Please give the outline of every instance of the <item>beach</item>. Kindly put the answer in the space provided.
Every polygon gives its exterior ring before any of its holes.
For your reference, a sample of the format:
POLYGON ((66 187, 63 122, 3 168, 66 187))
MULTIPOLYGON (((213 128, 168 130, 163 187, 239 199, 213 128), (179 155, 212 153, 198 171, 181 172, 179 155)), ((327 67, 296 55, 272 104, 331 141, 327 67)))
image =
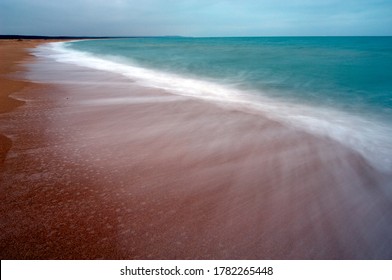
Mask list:
MULTIPOLYGON (((17 66, 15 62, 23 59, 27 57, 28 55, 24 48, 29 46, 24 43, 22 48, 20 47, 21 43, 16 41, 8 41, 6 42, 2 42, 1 47, 1 60, 0 71, 1 75, 0 79, 2 87, 0 93, 0 113, 2 113, 10 111, 20 105, 24 103, 23 102, 9 97, 10 94, 14 92, 22 89, 30 83, 20 81, 16 81, 3 76, 8 73, 16 70, 17 66), (6 56, 5 54, 10 52, 11 49, 15 49, 10 56, 6 56)), ((1 146, 0 153, 0 163, 2 164, 5 158, 7 152, 11 146, 11 142, 8 138, 3 135, 0 135, 1 146)), ((34 43, 29 43, 30 47, 34 46, 34 43)))
POLYGON ((31 58, 28 49, 42 43, 38 41, 0 41, 1 53, 0 132, 1 136, 0 211, 0 259, 392 259, 392 191, 386 187, 392 180, 392 175, 375 169, 359 154, 334 140, 309 133, 287 125, 255 111, 242 110, 229 104, 216 104, 195 98, 177 95, 161 89, 144 87, 112 73, 31 58))

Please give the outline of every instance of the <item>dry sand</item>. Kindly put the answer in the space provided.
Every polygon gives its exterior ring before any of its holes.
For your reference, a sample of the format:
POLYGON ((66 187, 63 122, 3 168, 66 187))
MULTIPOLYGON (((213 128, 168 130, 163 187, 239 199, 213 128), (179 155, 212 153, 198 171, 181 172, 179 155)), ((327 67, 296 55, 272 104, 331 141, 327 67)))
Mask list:
MULTIPOLYGON (((154 89, 143 88, 116 76, 68 66, 55 71, 42 64, 34 68, 39 75, 57 75, 56 83, 36 85, 7 78, 18 62, 29 57, 23 48, 34 46, 34 42, 1 42, 2 73, 1 105, 0 126, 2 132, 14 141, 1 170, 0 186, 0 258, 5 259, 280 259, 363 259, 392 258, 391 195, 383 186, 392 176, 378 173, 354 152, 331 140, 319 138, 283 125, 260 115, 174 95, 154 89), (24 103, 8 98, 12 91, 14 97, 27 102, 22 107, 15 106, 24 103), (71 75, 77 76, 79 82, 69 83, 71 75)), ((2 154, 10 148, 10 139, 2 137, 2 154)))

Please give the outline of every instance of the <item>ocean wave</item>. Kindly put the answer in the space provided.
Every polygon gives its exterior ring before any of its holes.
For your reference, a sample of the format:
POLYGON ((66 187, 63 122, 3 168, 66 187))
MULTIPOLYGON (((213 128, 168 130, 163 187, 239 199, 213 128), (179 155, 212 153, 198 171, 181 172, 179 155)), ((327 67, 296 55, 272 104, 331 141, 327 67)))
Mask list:
POLYGON ((383 172, 392 172, 392 129, 390 125, 368 118, 329 108, 296 103, 278 98, 269 97, 261 92, 256 93, 249 90, 243 90, 218 82, 204 80, 142 67, 118 56, 99 57, 94 54, 71 49, 66 42, 43 44, 35 50, 35 55, 48 57, 58 62, 67 63, 122 75, 143 86, 163 89, 175 94, 202 99, 221 104, 255 112, 260 112, 270 118, 320 136, 331 138, 358 152, 374 167, 383 172))

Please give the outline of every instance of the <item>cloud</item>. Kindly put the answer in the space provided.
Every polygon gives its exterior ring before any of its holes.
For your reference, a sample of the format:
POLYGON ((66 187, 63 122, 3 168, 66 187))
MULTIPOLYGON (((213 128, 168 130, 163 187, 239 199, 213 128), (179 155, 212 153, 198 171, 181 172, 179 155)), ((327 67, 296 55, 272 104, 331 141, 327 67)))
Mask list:
POLYGON ((133 35, 174 35, 197 36, 229 36, 298 35, 392 35, 390 28, 392 24, 392 1, 350 0, 319 0, 294 0, 290 1, 282 0, 269 1, 265 0, 218 0, 214 1, 204 0, 77 0, 58 1, 54 0, 0 0, 0 33, 5 34, 71 35, 89 35, 93 36, 116 35, 128 36, 133 35))

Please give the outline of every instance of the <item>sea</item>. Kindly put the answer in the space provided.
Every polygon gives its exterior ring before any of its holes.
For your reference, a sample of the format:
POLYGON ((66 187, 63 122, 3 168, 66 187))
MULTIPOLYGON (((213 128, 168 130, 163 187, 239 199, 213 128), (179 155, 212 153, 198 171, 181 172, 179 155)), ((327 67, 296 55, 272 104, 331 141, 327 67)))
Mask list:
POLYGON ((108 71, 125 77, 140 85, 162 89, 174 94, 203 99, 209 102, 227 104, 245 110, 257 111, 272 119, 308 132, 337 141, 358 153, 380 172, 392 173, 392 37, 234 37, 212 38, 162 37, 128 38, 72 41, 42 45, 34 51, 37 56, 44 55, 63 63, 68 63, 99 70, 108 71))

